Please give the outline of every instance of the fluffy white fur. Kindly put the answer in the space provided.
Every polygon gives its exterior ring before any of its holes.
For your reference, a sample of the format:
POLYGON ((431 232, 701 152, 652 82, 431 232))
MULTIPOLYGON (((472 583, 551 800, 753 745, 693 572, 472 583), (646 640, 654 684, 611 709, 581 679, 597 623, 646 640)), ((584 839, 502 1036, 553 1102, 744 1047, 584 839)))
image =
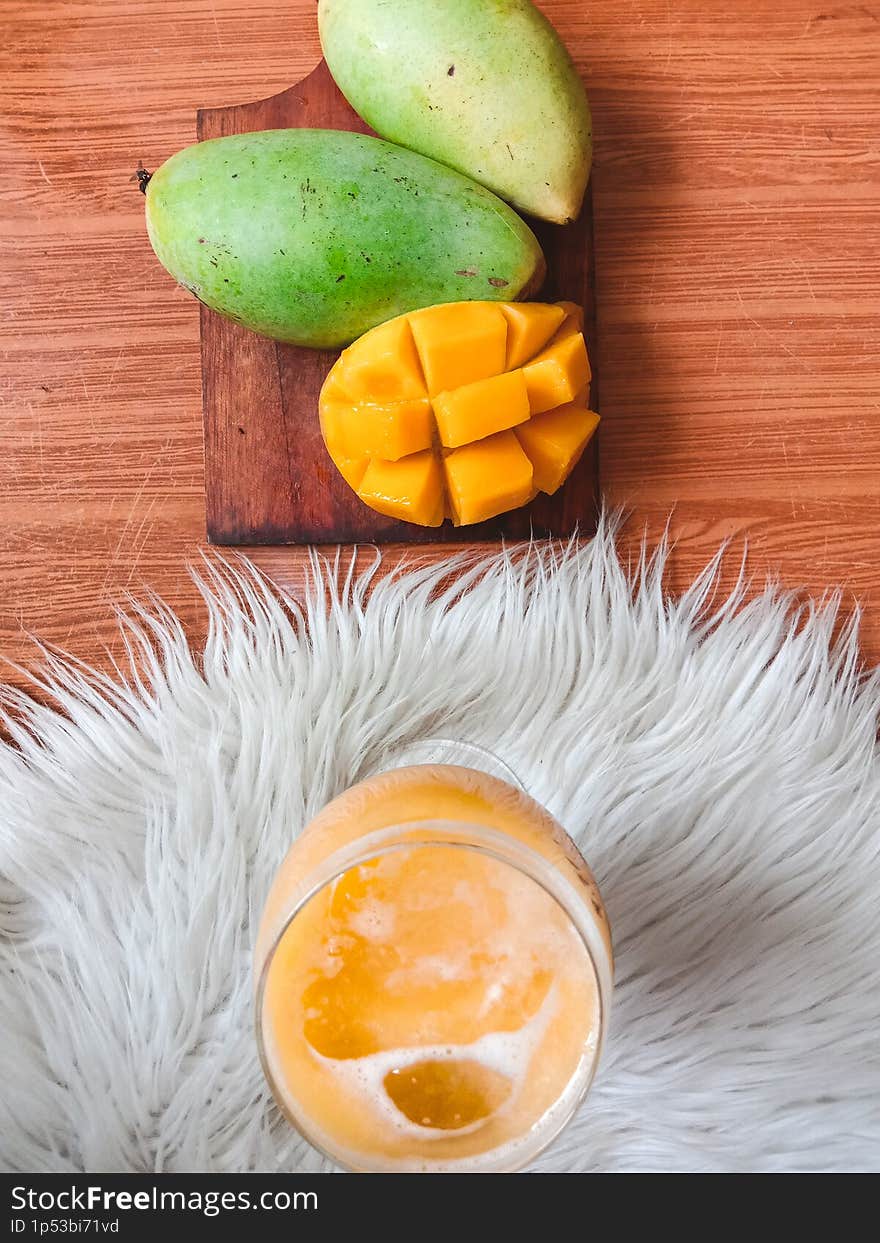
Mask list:
POLYGON ((859 675, 855 623, 832 639, 837 602, 799 609, 773 588, 746 606, 740 593, 714 604, 714 565, 677 601, 663 595, 664 550, 627 573, 615 555, 613 523, 589 544, 499 556, 463 572, 452 587, 439 571, 411 573, 376 582, 318 566, 312 598, 300 605, 264 583, 246 564, 209 566, 203 578, 211 629, 202 655, 192 655, 177 620, 155 600, 124 622, 134 665, 112 681, 48 653, 44 685, 57 699, 57 711, 7 690, 5 723, 15 743, 0 750, 0 990, 4 1062, 0 1095, 0 1165, 14 1171, 321 1170, 328 1166, 282 1122, 268 1098, 256 1057, 250 1006, 250 955, 255 923, 274 870, 305 821, 345 785, 381 768, 389 748, 437 733, 477 741, 504 757, 577 839, 599 878, 614 926, 618 974, 610 1039, 594 1090, 575 1121, 536 1165, 541 1170, 866 1170, 880 1165, 880 765, 876 746, 880 679, 859 675))

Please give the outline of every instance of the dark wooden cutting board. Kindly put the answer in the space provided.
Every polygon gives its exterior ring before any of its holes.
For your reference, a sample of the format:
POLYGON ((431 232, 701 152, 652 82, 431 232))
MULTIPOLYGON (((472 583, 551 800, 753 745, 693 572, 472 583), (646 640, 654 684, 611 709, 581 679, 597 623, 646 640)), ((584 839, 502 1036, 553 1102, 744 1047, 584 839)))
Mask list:
MULTIPOLYGON (((454 528, 448 521, 440 528, 423 528, 384 517, 363 504, 335 470, 321 439, 317 410, 320 388, 338 353, 287 346, 256 335, 202 306, 200 320, 205 438, 207 533, 211 543, 226 545, 338 543, 470 543, 594 531, 596 517, 598 456, 595 437, 563 489, 553 497, 539 496, 529 506, 473 527, 454 528)), ((308 77, 284 92, 259 102, 197 112, 198 140, 274 128, 330 128, 372 133, 339 92, 323 60, 308 77)), ((592 409, 597 409, 591 196, 589 192, 579 221, 564 228, 530 220, 547 257, 548 276, 540 296, 546 300, 567 299, 585 306, 585 332, 593 368, 592 409)))

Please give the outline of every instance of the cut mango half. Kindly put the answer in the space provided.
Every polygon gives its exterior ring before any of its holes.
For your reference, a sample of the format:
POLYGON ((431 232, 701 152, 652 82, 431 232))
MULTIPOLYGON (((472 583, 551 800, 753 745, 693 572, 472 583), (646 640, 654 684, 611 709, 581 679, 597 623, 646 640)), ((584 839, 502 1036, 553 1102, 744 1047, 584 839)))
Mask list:
POLYGON ((598 426, 599 416, 586 406, 591 370, 582 331, 583 313, 575 304, 462 302, 433 306, 395 318, 366 333, 342 353, 323 385, 318 408, 325 445, 341 474, 366 504, 386 516, 425 526, 439 526, 447 516, 460 526, 482 522, 527 503, 540 491, 552 494, 565 482, 598 426))

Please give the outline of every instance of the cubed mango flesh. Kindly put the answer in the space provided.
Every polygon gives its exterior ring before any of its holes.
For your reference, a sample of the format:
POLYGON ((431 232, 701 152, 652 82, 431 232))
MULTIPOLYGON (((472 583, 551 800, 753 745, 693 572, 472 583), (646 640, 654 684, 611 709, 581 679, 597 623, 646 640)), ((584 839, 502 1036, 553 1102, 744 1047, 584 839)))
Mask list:
POLYGON ((571 402, 589 384, 591 372, 582 334, 578 332, 564 335, 561 339, 554 341, 522 368, 524 376, 532 415, 539 414, 571 402))
POLYGON ((422 369, 413 338, 412 331, 406 317, 397 317, 372 329, 370 351, 359 350, 349 346, 340 357, 340 383, 353 400, 380 403, 404 401, 427 397, 427 392, 422 369))
POLYGON ((567 313, 564 306, 544 303, 513 303, 500 305, 507 324, 506 369, 511 370, 519 367, 533 357, 551 338, 564 321, 567 313))
POLYGON ((570 474, 599 421, 587 408, 590 368, 581 328, 582 312, 572 304, 512 304, 465 302, 425 308, 372 329, 343 352, 321 391, 319 410, 324 441, 341 474, 367 505, 392 518, 433 527, 450 518, 457 526, 478 523, 527 503, 540 491, 554 492, 570 474))
POLYGON ((370 459, 356 447, 356 442, 350 436, 350 425, 357 413, 349 401, 340 399, 336 394, 338 390, 335 384, 330 391, 332 395, 326 399, 322 393, 320 409, 320 421, 323 438, 337 468, 352 489, 357 491, 370 459))
POLYGON ((506 321, 499 304, 484 302, 463 302, 437 305, 410 314, 409 319, 430 396, 450 390, 505 371, 507 330, 506 321))
POLYGON ((335 465, 346 482, 356 493, 361 486, 363 478, 369 464, 369 458, 360 458, 354 459, 343 457, 336 457, 335 465))
POLYGON ((454 450, 445 456, 443 464, 455 525, 467 525, 482 522, 496 515, 522 506, 533 494, 533 467, 513 431, 504 431, 454 450))
POLYGON ((439 394, 432 401, 441 443, 444 447, 455 448, 508 429, 527 420, 530 415, 529 400, 522 369, 510 371, 439 394))
POLYGON ((563 301, 555 304, 563 313, 564 317, 550 342, 557 342, 568 336, 583 332, 584 316, 583 308, 572 302, 563 301))
POLYGON ((373 508, 384 515, 425 526, 440 526, 444 515, 444 498, 442 468, 438 457, 429 449, 395 462, 375 458, 370 461, 357 490, 362 499, 373 508))
POLYGON ((333 442, 343 445, 349 454, 360 457, 381 458, 393 461, 431 447, 434 433, 434 420, 428 398, 417 398, 408 401, 390 402, 384 405, 365 403, 357 406, 343 405, 337 401, 327 403, 322 412, 322 425, 327 443, 333 442))
POLYGON ((563 484, 579 459, 599 423, 599 416, 582 405, 572 403, 533 417, 516 430, 517 438, 533 465, 533 479, 536 490, 551 494, 563 484))

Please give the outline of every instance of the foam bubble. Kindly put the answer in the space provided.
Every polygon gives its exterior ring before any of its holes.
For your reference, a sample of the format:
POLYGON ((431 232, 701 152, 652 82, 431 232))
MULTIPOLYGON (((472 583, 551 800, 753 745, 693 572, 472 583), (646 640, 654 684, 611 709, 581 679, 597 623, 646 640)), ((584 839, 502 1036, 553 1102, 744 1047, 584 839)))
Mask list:
POLYGON ((396 915, 395 908, 392 904, 368 897, 349 913, 347 922, 350 930, 357 935, 373 943, 387 943, 393 939, 396 915))
MULTIPOLYGON (((465 1060, 474 1062, 509 1079, 513 1088, 504 1105, 493 1116, 500 1114, 514 1102, 525 1081, 532 1058, 547 1029, 557 1005, 556 991, 553 987, 536 1013, 518 1032, 491 1032, 468 1044, 425 1045, 395 1048, 353 1059, 335 1059, 326 1057, 312 1049, 312 1054, 350 1092, 359 1094, 396 1133, 425 1140, 433 1138, 450 1138, 449 1130, 416 1124, 406 1117, 390 1099, 384 1085, 385 1076, 392 1070, 402 1070, 425 1061, 446 1062, 465 1060)), ((455 1131, 456 1135, 468 1134, 484 1125, 489 1119, 485 1118, 455 1131)))
MULTIPOLYGON (((387 1171, 394 1169, 400 1172, 486 1172, 516 1168, 526 1162, 559 1132, 575 1106, 594 1061, 598 1035, 594 1028, 586 1039, 582 1056, 565 1089, 543 1115, 526 1131, 489 1150, 464 1157, 443 1157, 438 1159, 422 1155, 381 1161, 375 1168, 387 1171)), ((458 1136, 472 1133, 485 1124, 487 1118, 451 1133, 417 1126, 400 1114, 386 1095, 380 1077, 370 1074, 371 1097, 384 1115, 394 1113, 394 1126, 398 1133, 424 1140, 432 1136, 449 1138, 451 1134, 458 1136)), ((369 1152, 342 1149, 317 1127, 313 1137, 327 1151, 336 1151, 340 1160, 353 1169, 369 1170, 373 1167, 369 1152)), ((491 1035, 469 1046, 458 1046, 457 1056, 467 1049, 473 1057, 473 1048, 493 1039, 491 1035)), ((445 1046, 442 1051, 449 1057, 456 1055, 456 1046, 445 1046)), ((370 1062, 381 1059, 384 1055, 378 1054, 357 1061, 370 1062)), ((418 1053, 420 1061, 428 1052, 420 1048, 409 1052, 418 1053)), ((439 1046, 429 1052, 437 1053, 439 1046)))

